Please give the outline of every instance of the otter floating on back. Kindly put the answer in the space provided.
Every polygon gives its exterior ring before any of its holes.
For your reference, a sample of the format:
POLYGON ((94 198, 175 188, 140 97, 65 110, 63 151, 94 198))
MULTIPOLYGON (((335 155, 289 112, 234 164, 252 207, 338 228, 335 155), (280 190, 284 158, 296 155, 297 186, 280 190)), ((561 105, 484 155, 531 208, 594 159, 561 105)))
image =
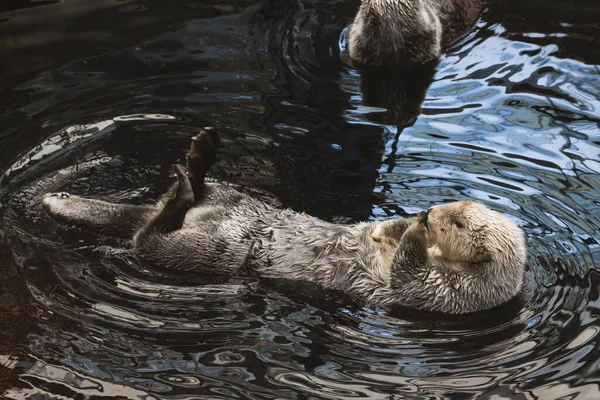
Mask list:
POLYGON ((155 205, 139 206, 116 204, 59 193, 47 194, 42 201, 49 214, 72 223, 121 235, 133 235, 135 251, 139 257, 170 269, 215 274, 248 274, 311 281, 327 287, 342 290, 351 295, 379 305, 397 304, 423 310, 450 313, 466 313, 492 308, 511 299, 519 293, 522 286, 526 254, 523 233, 515 224, 500 214, 472 201, 462 201, 433 207, 415 219, 397 219, 345 225, 329 223, 289 209, 278 209, 225 185, 204 182, 206 172, 215 161, 219 138, 215 129, 206 128, 193 139, 191 149, 187 156, 186 170, 181 166, 176 166, 178 181, 155 205))
POLYGON ((349 31, 349 54, 352 59, 364 65, 374 66, 423 64, 439 57, 442 49, 461 38, 474 22, 485 4, 486 0, 362 0, 359 10, 349 31))

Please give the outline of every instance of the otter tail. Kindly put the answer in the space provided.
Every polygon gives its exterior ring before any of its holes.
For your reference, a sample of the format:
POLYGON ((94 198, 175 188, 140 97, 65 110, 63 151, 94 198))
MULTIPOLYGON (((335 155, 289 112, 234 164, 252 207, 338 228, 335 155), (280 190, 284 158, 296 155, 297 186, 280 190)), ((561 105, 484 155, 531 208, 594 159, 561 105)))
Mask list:
POLYGON ((111 203, 99 200, 84 198, 60 192, 46 194, 43 199, 44 208, 52 215, 59 220, 96 231, 108 235, 122 237, 132 237, 139 229, 158 212, 155 206, 139 206, 111 203))

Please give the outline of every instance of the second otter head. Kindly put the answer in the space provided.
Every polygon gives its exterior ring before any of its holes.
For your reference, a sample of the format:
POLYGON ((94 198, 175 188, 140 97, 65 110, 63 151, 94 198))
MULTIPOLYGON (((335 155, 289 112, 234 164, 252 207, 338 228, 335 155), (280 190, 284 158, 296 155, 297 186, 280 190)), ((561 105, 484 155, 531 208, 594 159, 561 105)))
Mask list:
POLYGON ((371 66, 424 64, 440 56, 442 45, 442 26, 439 16, 439 5, 435 2, 424 0, 363 0, 349 32, 349 54, 351 58, 361 64, 371 66))
POLYGON ((427 228, 426 232, 428 255, 432 263, 442 262, 446 265, 459 268, 469 268, 471 273, 486 272, 481 269, 495 269, 489 272, 511 272, 519 276, 523 274, 526 255, 524 236, 520 228, 510 220, 498 212, 491 210, 479 203, 471 201, 460 201, 430 208, 427 213, 419 217, 419 222, 427 228))

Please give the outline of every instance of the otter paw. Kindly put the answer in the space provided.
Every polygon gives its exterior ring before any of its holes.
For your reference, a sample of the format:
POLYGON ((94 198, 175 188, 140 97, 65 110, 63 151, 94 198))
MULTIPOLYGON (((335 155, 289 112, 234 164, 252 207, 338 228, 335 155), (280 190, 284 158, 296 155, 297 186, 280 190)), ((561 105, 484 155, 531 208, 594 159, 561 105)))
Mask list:
POLYGON ((417 218, 407 229, 403 235, 402 240, 416 240, 420 242, 427 242, 427 232, 426 227, 424 227, 422 223, 417 218))
POLYGON ((375 242, 381 243, 385 237, 385 233, 383 228, 381 226, 377 226, 372 232, 370 236, 375 242))
POLYGON ((422 220, 419 218, 418 217, 415 221, 409 228, 422 233, 424 234, 426 232, 427 226, 427 222, 422 220))
POLYGON ((418 222, 422 227, 427 228, 427 226, 428 212, 427 212, 422 211, 417 214, 416 222, 418 222))

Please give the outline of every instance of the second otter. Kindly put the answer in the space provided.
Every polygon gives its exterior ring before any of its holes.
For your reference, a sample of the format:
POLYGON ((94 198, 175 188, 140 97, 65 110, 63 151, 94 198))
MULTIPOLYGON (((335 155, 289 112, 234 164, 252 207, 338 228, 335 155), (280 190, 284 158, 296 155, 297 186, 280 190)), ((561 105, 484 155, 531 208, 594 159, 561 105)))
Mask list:
POLYGON ((481 12, 487 0, 363 0, 349 33, 349 54, 352 59, 364 65, 374 66, 423 64, 440 56, 441 50, 463 36, 481 12))
POLYGON ((266 276, 311 281, 381 305, 396 304, 424 310, 451 313, 464 313, 488 309, 510 300, 521 291, 526 253, 522 231, 508 219, 478 203, 463 201, 433 207, 415 219, 400 219, 346 225, 329 223, 289 209, 278 209, 223 184, 204 183, 207 170, 215 161, 219 138, 215 129, 205 128, 193 141, 187 157, 187 172, 181 165, 176 168, 178 182, 155 205, 137 206, 115 204, 59 193, 47 194, 43 201, 45 207, 54 216, 72 223, 115 233, 134 236, 134 248, 139 257, 171 269, 216 274, 239 274, 250 273, 266 276))

